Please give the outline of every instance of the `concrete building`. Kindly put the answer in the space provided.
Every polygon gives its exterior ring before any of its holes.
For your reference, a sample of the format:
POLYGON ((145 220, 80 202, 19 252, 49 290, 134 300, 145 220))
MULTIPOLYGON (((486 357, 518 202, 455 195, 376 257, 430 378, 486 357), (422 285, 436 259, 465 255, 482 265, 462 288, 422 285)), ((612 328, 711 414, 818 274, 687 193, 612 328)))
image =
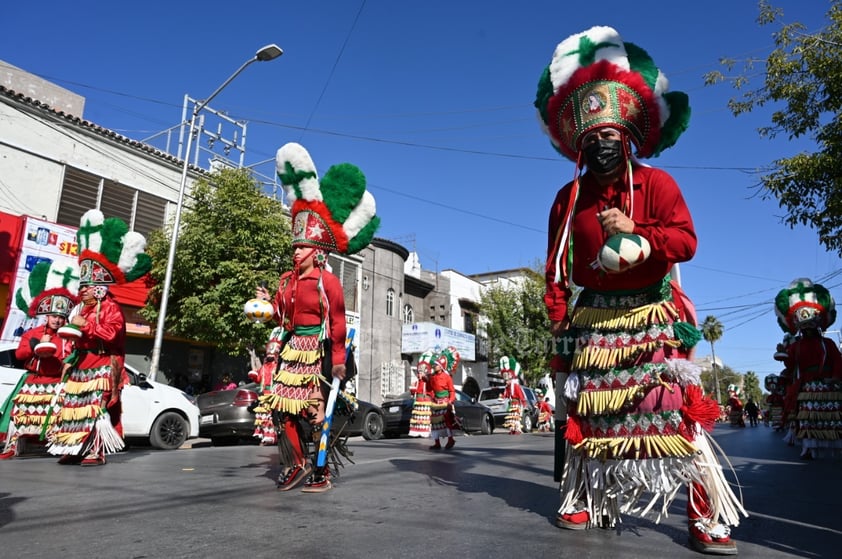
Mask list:
MULTIPOLYGON (((84 120, 84 98, 0 61, 0 118, 5 123, 0 132, 0 174, 3 178, 0 211, 19 216, 29 216, 69 227, 77 227, 84 211, 97 207, 107 216, 121 217, 134 230, 146 235, 165 226, 176 207, 184 159, 84 120)), ((413 364, 421 351, 407 351, 407 332, 429 333, 448 343, 463 344, 463 363, 455 380, 458 385, 469 376, 483 378, 487 367, 478 317, 480 283, 451 269, 440 273, 423 270, 417 255, 387 239, 375 238, 368 248, 350 257, 330 256, 329 264, 344 286, 349 325, 359 333, 354 342, 359 374, 354 386, 360 398, 379 404, 385 395, 401 393, 408 388, 413 364)), ((168 382, 168 372, 196 371, 210 381, 215 380, 221 363, 228 363, 231 357, 218 354, 213 346, 165 337, 158 381, 168 382)), ((139 324, 130 333, 126 359, 141 371, 147 370, 152 344, 151 324, 139 324)), ((187 192, 199 176, 207 176, 208 171, 192 164, 188 168, 187 192)), ((10 303, 7 283, 0 304, 4 319, 10 303)), ((123 308, 136 317, 136 309, 123 308)), ((199 158, 185 154, 192 163, 199 158)))

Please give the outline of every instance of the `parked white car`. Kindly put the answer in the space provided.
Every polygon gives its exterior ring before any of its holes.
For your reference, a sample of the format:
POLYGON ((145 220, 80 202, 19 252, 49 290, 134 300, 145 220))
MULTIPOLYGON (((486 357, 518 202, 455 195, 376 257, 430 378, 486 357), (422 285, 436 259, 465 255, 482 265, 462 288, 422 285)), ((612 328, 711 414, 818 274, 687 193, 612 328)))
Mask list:
MULTIPOLYGON (((147 439, 152 447, 165 450, 178 449, 188 438, 196 438, 199 434, 200 412, 193 397, 174 387, 149 380, 128 364, 126 368, 132 384, 123 388, 122 397, 122 422, 125 439, 147 439)), ((14 355, 17 344, 13 342, 1 342, 0 347, 0 405, 11 395, 22 375, 27 373, 14 355)))

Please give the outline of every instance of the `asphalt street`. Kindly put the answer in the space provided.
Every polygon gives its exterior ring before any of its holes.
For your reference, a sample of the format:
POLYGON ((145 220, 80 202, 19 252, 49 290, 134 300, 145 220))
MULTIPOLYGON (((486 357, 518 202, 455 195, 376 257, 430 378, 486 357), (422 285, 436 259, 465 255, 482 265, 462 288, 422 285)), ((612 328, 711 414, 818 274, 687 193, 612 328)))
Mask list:
MULTIPOLYGON (((688 547, 683 494, 660 523, 627 517, 617 530, 566 531, 555 527, 553 520, 560 500, 552 475, 553 435, 536 433, 517 436, 500 433, 488 436, 459 437, 454 450, 431 452, 427 442, 415 439, 349 440, 354 462, 343 467, 333 489, 324 494, 276 491, 274 483, 278 470, 275 448, 252 445, 213 447, 201 439, 173 452, 136 447, 114 456, 102 467, 59 466, 54 457, 38 455, 0 462, 0 557, 79 558, 270 558, 488 558, 555 557, 588 558, 701 558, 688 547)), ((718 425, 714 437, 728 454, 750 515, 734 532, 741 558, 831 558, 842 556, 842 454, 808 462, 799 460, 797 450, 782 443, 780 434, 766 427, 738 429, 718 425)))

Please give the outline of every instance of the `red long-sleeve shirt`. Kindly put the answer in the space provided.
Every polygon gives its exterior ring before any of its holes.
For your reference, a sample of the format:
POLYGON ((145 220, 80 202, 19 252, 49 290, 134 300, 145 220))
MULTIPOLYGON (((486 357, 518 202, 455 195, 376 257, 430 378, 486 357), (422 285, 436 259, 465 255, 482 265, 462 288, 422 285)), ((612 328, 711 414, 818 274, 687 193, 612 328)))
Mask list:
MULTIPOLYGON (((627 185, 622 181, 606 186, 600 186, 589 172, 580 177, 580 190, 572 226, 573 246, 572 280, 575 284, 582 287, 606 291, 642 288, 653 284, 665 276, 675 263, 690 260, 696 252, 697 240, 691 216, 678 186, 672 177, 662 170, 650 167, 633 166, 633 207, 629 216, 631 203, 627 185), (612 207, 621 208, 635 223, 633 233, 646 238, 652 250, 647 261, 628 271, 617 274, 608 274, 591 266, 607 238, 597 218, 597 213, 612 207)), ((557 245, 559 233, 564 227, 563 219, 570 199, 572 181, 558 192, 551 208, 549 220, 545 302, 550 320, 559 321, 566 317, 571 292, 564 279, 559 284, 555 282, 557 245)))
POLYGON ((297 326, 316 326, 321 324, 324 316, 327 312, 329 329, 328 336, 332 342, 332 366, 345 364, 345 351, 346 331, 344 294, 340 281, 334 274, 322 269, 314 269, 311 273, 295 280, 292 272, 286 272, 281 276, 279 288, 274 298, 275 320, 286 330, 293 330, 297 326), (322 299, 317 283, 321 277, 326 300, 322 299))
POLYGON ((448 373, 441 371, 430 374, 429 383, 429 394, 433 397, 435 397, 437 393, 448 392, 448 401, 452 403, 455 399, 455 391, 452 378, 448 373))
POLYGON ((39 375, 57 377, 61 376, 63 364, 62 359, 68 355, 68 348, 64 341, 55 332, 45 324, 24 332, 15 353, 17 359, 23 362, 26 369, 39 375), (46 332, 51 336, 51 342, 57 346, 57 353, 50 357, 40 358, 35 355, 31 340, 40 341, 46 332))

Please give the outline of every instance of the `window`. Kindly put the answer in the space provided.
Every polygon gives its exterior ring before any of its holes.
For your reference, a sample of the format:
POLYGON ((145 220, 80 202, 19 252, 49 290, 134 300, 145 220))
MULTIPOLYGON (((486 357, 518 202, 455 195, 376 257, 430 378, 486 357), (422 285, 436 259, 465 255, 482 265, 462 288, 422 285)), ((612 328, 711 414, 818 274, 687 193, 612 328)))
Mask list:
POLYGON ((106 217, 118 217, 125 221, 131 229, 148 237, 151 231, 161 229, 164 225, 167 201, 161 198, 72 167, 66 167, 57 217, 58 223, 78 228, 83 213, 91 209, 100 209, 106 217))
POLYGON ((410 324, 414 322, 414 313, 411 305, 407 304, 403 306, 403 324, 410 324))
POLYGON ((475 315, 472 313, 466 312, 464 315, 464 331, 472 334, 476 334, 475 315))
POLYGON ((357 295, 358 289, 358 274, 360 270, 360 264, 334 254, 328 254, 328 263, 333 274, 337 276, 342 284, 346 310, 355 312, 359 312, 359 303, 357 295))
POLYGON ((394 316, 395 294, 395 289, 389 288, 386 293, 386 316, 394 316))

